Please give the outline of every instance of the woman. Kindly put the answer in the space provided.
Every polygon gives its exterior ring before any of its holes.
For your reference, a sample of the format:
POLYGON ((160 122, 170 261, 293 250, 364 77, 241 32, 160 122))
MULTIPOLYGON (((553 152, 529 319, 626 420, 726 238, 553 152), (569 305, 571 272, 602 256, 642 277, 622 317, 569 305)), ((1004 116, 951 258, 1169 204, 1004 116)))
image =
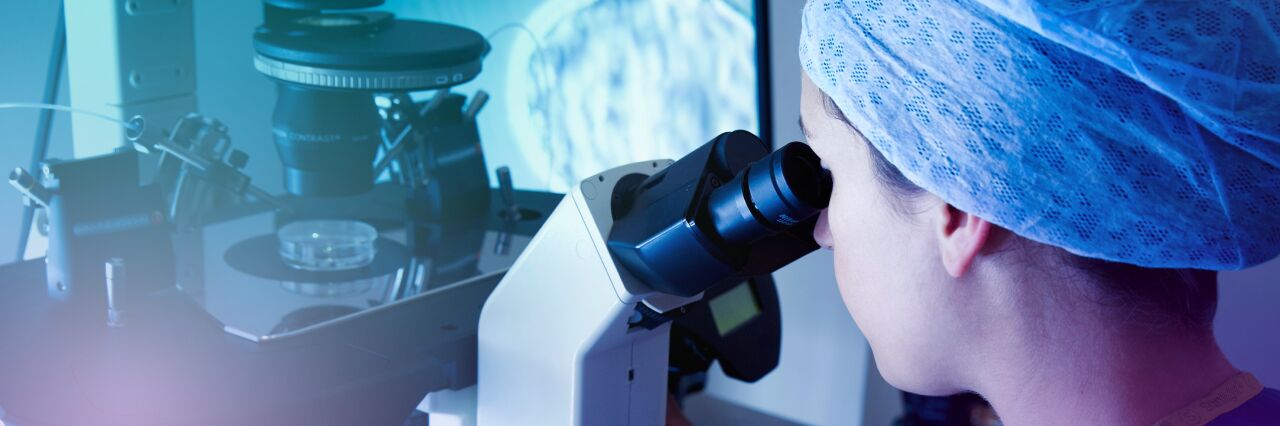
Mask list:
POLYGON ((812 0, 806 5, 800 54, 804 70, 801 127, 835 180, 833 198, 814 236, 834 252, 837 279, 846 305, 869 342, 882 375, 892 386, 934 396, 973 390, 990 401, 1005 424, 1280 424, 1280 394, 1230 365, 1216 344, 1211 325, 1216 305, 1216 270, 1245 268, 1271 259, 1280 251, 1280 13, 1275 3, 1185 2, 1068 2, 931 0, 901 1, 812 0))

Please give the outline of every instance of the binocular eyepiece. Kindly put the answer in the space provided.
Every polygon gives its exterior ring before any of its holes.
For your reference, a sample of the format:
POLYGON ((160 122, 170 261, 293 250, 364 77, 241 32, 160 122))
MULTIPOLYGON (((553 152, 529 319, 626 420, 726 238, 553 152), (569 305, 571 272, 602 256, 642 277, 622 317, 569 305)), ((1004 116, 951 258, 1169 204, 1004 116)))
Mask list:
POLYGON ((708 208, 716 233, 726 244, 747 245, 776 234, 813 217, 828 205, 831 183, 829 175, 820 165, 820 161, 814 152, 805 144, 794 142, 757 161, 738 173, 728 184, 714 190, 708 197, 708 208))
POLYGON ((621 180, 615 192, 615 219, 608 243, 612 253, 626 269, 655 290, 688 297, 720 284, 735 283, 753 276, 770 273, 819 248, 811 234, 821 209, 827 208, 832 186, 830 174, 821 167, 819 158, 805 143, 793 142, 771 154, 764 141, 745 131, 724 133, 655 175, 621 180))

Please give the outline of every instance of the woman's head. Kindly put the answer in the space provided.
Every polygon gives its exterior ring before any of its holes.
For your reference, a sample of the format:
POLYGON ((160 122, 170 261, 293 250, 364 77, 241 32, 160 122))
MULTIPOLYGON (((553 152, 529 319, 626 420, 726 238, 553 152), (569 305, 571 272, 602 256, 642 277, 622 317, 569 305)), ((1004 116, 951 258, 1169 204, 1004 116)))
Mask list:
MULTIPOLYGON (((1153 388, 1168 385, 1168 371, 1216 364, 1221 375, 1231 371, 1213 340, 1209 324, 1216 306, 1216 284, 1213 270, 1246 268, 1280 255, 1280 149, 1280 91, 1261 65, 1280 59, 1275 26, 1262 24, 1275 12, 1246 2, 1129 2, 1098 4, 981 0, 945 2, 833 1, 809 1, 804 10, 799 54, 805 77, 801 115, 810 143, 832 172, 835 190, 814 236, 834 251, 841 296, 872 347, 881 373, 892 385, 927 395, 972 390, 1016 407, 1029 389, 1057 389, 1066 397, 1102 387, 1098 381, 1124 375, 1153 388), (1220 25, 1212 29, 1198 24, 1207 15, 1220 25)), ((1137 394, 1123 390, 1093 400, 1137 394)))
POLYGON ((1082 6, 1020 1, 876 2, 811 0, 804 9, 799 56, 806 75, 833 100, 867 140, 914 182, 966 212, 973 213, 1030 240, 1064 248, 1074 254, 1153 268, 1238 269, 1262 263, 1280 254, 1280 152, 1280 92, 1258 65, 1280 58, 1275 29, 1261 24, 1274 13, 1247 3, 1147 2, 1082 6), (1221 17, 1221 31, 1200 32, 1199 16, 1221 17))
POLYGON ((1101 320, 1142 333, 1208 333, 1216 302, 1216 275, 1208 271, 1152 269, 1080 257, 1018 236, 958 208, 911 182, 848 123, 840 109, 806 77, 802 93, 801 119, 808 141, 831 171, 835 182, 830 208, 824 212, 815 236, 823 246, 833 249, 837 277, 845 304, 870 342, 882 373, 894 386, 920 393, 941 394, 970 389, 977 365, 997 359, 987 342, 1008 342, 992 334, 1009 333, 1013 327, 1033 328, 1064 319, 1101 320))

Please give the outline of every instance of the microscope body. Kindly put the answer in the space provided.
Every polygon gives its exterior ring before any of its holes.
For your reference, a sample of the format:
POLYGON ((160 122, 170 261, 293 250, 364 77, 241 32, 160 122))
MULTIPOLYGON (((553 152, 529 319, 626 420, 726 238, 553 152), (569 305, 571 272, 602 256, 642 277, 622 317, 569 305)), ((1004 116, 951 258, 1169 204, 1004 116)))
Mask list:
POLYGON ((670 161, 636 163, 616 168, 583 181, 567 195, 485 303, 479 322, 477 421, 482 425, 521 424, 661 424, 665 417, 670 322, 651 329, 635 326, 638 303, 656 312, 666 312, 698 300, 701 296, 681 297, 654 291, 613 261, 606 239, 613 225, 613 191, 624 176, 637 174, 650 175, 669 165, 670 161))
MULTIPOLYGON (((530 424, 660 424, 665 420, 672 321, 686 315, 707 293, 724 303, 725 288, 744 288, 746 304, 729 302, 746 319, 764 310, 756 286, 739 284, 770 273, 818 248, 811 232, 830 195, 831 176, 820 167, 820 160, 805 144, 791 143, 772 153, 763 141, 743 130, 722 134, 677 161, 652 161, 619 167, 585 179, 565 197, 487 300, 480 317, 478 333, 478 420, 481 425, 530 424)), ((713 306, 709 315, 715 318, 715 341, 737 341, 732 350, 752 352, 751 341, 732 332, 751 320, 734 321, 713 306)), ((743 380, 756 380, 776 364, 776 352, 761 351, 763 363, 738 362, 739 356, 726 357, 727 367, 765 365, 765 369, 725 369, 743 380)), ((757 321, 751 331, 775 337, 777 332, 757 321)))

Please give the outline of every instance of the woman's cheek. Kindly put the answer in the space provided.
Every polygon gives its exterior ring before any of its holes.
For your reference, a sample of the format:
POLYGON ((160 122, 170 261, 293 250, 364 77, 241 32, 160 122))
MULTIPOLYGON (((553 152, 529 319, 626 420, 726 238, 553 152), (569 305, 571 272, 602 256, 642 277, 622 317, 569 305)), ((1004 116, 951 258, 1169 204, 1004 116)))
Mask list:
POLYGON ((824 210, 823 215, 819 222, 818 229, 815 229, 815 235, 825 234, 819 237, 827 240, 818 239, 820 245, 833 249, 834 268, 836 279, 842 295, 848 302, 856 280, 855 267, 856 259, 851 257, 861 249, 857 245, 857 239, 847 234, 850 223, 850 215, 856 213, 850 209, 839 185, 834 188, 828 210, 824 210))
POLYGON ((833 250, 834 275, 839 293, 847 312, 864 334, 868 332, 864 329, 867 325, 866 306, 862 306, 869 299, 861 293, 866 290, 859 287, 859 279, 854 262, 851 251, 845 248, 838 247, 833 250))

